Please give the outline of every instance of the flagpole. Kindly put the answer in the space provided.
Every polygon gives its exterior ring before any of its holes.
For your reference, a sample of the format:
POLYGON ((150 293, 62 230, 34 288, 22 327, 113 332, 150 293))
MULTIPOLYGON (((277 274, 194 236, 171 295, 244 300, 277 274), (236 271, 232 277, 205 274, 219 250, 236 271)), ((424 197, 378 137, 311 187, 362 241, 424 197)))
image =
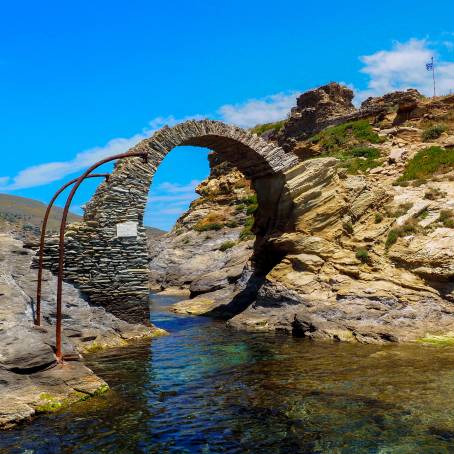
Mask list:
POLYGON ((434 58, 432 55, 431 61, 432 65, 433 81, 433 96, 435 99, 436 95, 436 91, 435 74, 434 58))

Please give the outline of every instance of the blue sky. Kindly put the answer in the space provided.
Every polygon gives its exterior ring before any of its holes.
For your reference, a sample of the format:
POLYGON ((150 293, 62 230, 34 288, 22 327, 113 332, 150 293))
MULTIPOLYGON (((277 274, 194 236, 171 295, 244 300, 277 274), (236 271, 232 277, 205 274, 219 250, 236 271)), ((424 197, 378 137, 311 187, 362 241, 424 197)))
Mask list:
MULTIPOLYGON (((0 191, 48 201, 57 187, 80 172, 97 157, 126 149, 164 124, 199 116, 219 119, 246 127, 284 117, 293 104, 297 93, 334 80, 347 83, 358 91, 358 100, 394 89, 414 86, 430 95, 430 75, 425 72, 423 62, 434 53, 438 66, 440 91, 454 90, 454 1, 427 1, 336 2, 294 1, 189 1, 157 2, 148 0, 55 2, 43 1, 2 2, 0 17, 0 148, 2 155, 0 174, 0 191)), ((168 229, 194 196, 193 187, 208 174, 207 150, 181 147, 172 151, 158 170, 151 192, 151 199, 145 219, 148 224, 168 229)), ((75 210, 89 198, 96 186, 94 180, 84 184, 75 201, 75 210)))

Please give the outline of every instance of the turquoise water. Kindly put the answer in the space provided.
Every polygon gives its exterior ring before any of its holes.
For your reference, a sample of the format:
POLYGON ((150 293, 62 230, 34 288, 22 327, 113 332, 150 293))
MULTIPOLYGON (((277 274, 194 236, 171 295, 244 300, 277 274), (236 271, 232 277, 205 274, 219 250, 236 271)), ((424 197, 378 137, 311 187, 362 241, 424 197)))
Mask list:
POLYGON ((55 414, 37 417, 32 423, 0 434, 0 451, 16 453, 186 453, 308 453, 312 452, 355 453, 454 453, 454 348, 422 346, 377 346, 334 343, 321 344, 283 336, 250 334, 231 331, 221 323, 206 318, 178 316, 167 311, 167 306, 176 301, 174 297, 154 296, 152 320, 155 324, 168 330, 171 335, 138 345, 93 355, 87 359, 88 365, 111 385, 112 390, 104 395, 76 405, 70 409, 55 414))

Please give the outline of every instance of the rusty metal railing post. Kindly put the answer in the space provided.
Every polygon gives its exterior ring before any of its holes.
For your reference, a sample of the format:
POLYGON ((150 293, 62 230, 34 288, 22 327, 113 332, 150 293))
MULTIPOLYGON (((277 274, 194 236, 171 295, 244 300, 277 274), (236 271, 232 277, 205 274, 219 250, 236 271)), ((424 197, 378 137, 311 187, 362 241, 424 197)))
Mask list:
POLYGON ((100 166, 111 161, 125 158, 140 157, 147 159, 148 153, 143 151, 142 152, 126 153, 118 154, 101 160, 94 164, 79 177, 73 187, 67 199, 64 209, 60 226, 59 243, 59 257, 57 283, 57 297, 56 320, 56 354, 58 362, 62 362, 63 357, 62 350, 62 295, 64 272, 64 258, 65 260, 64 240, 67 218, 70 206, 77 190, 86 177, 93 171, 100 166))
MULTIPOLYGON (((42 281, 44 254, 45 239, 48 220, 54 203, 60 194, 68 187, 75 183, 79 179, 76 178, 68 182, 58 189, 47 206, 41 228, 39 250, 38 271, 36 295, 36 303, 34 321, 34 325, 40 326, 41 322, 41 303, 42 281)), ((87 176, 87 178, 96 178, 103 177, 108 178, 110 174, 92 174, 87 176)))

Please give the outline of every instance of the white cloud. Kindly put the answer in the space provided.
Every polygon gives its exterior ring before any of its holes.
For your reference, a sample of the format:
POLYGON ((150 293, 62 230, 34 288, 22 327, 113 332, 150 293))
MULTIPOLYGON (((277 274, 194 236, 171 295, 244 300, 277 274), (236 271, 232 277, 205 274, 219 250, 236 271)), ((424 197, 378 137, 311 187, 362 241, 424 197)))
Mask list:
POLYGON ((448 51, 453 51, 454 49, 454 42, 450 41, 444 41, 443 40, 442 45, 446 47, 448 51))
MULTIPOLYGON (((85 169, 97 161, 108 156, 125 152, 142 140, 148 137, 165 125, 171 126, 190 119, 201 119, 205 116, 198 114, 178 119, 172 116, 166 117, 158 117, 150 121, 148 126, 141 132, 127 138, 114 138, 103 146, 90 148, 79 153, 72 159, 68 161, 59 161, 46 163, 28 167, 20 171, 13 178, 5 177, 0 177, 0 191, 10 191, 40 186, 54 182, 85 169)), ((260 124, 280 120, 286 117, 290 109, 295 103, 297 93, 286 94, 279 93, 260 99, 252 99, 240 104, 222 106, 218 111, 218 116, 222 120, 243 127, 250 127, 260 124)), ((184 192, 185 188, 174 186, 173 190, 177 192, 184 192)))
MULTIPOLYGON (((54 162, 46 163, 25 168, 12 178, 4 177, 0 177, 0 190, 8 191, 40 186, 48 184, 80 171, 88 167, 99 160, 112 155, 125 152, 142 140, 148 137, 165 125, 173 126, 179 122, 188 119, 179 120, 171 116, 169 117, 158 117, 152 120, 147 127, 143 131, 128 138, 115 138, 111 140, 104 146, 90 148, 79 153, 72 159, 68 161, 54 162)), ((199 118, 199 116, 191 117, 192 118, 199 118)))
POLYGON ((160 184, 157 190, 164 191, 171 193, 180 193, 191 192, 193 193, 196 187, 200 184, 200 180, 191 180, 191 182, 186 185, 182 185, 177 183, 165 182, 160 184))
POLYGON ((251 99, 243 103, 237 104, 230 104, 222 106, 218 112, 224 121, 246 128, 252 127, 258 124, 268 123, 278 121, 286 118, 290 110, 296 103, 297 91, 289 94, 281 93, 268 96, 262 99, 251 99))
POLYGON ((368 89, 357 92, 357 96, 361 101, 370 96, 382 95, 388 92, 398 90, 404 90, 408 88, 415 88, 424 94, 430 96, 433 92, 433 85, 431 74, 426 69, 425 64, 429 62, 433 55, 435 59, 435 68, 437 79, 437 94, 447 94, 450 90, 454 90, 454 63, 441 60, 437 52, 431 48, 431 44, 426 40, 412 39, 405 43, 395 42, 391 50, 381 50, 373 54, 360 57, 365 66, 360 71, 369 76, 368 89))
POLYGON ((193 180, 186 184, 182 184, 167 182, 162 183, 157 186, 152 186, 152 190, 148 200, 145 216, 145 223, 153 225, 166 230, 170 229, 175 222, 176 218, 183 214, 188 208, 191 202, 199 196, 195 192, 195 187, 201 182, 197 180, 193 180))
POLYGON ((175 202, 192 201, 190 200, 194 199, 195 195, 194 191, 190 192, 181 194, 165 195, 158 195, 152 194, 149 198, 149 202, 153 203, 156 202, 167 202, 165 201, 175 202))
POLYGON ((173 207, 168 208, 165 208, 159 211, 157 214, 172 215, 178 215, 178 216, 184 213, 187 209, 187 207, 173 207))

